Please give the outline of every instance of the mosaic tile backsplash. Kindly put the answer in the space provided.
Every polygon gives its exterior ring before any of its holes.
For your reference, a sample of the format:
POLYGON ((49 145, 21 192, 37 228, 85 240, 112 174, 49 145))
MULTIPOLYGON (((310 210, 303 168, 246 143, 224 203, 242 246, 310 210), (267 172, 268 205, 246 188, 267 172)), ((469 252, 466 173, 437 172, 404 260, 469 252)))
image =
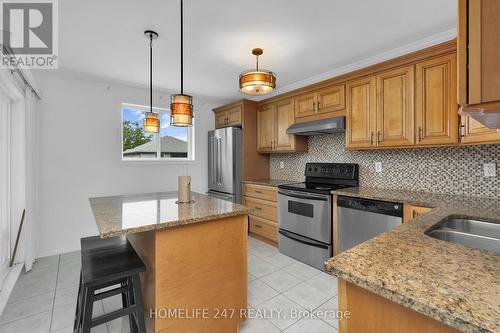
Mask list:
POLYGON ((340 134, 309 136, 309 152, 292 154, 271 154, 271 178, 298 181, 303 181, 305 162, 316 162, 358 163, 360 167, 360 186, 455 194, 500 198, 500 174, 497 167, 497 177, 483 178, 483 164, 494 162, 500 167, 500 145, 491 145, 437 148, 400 149, 369 151, 350 151, 345 148, 345 134, 340 134), (375 173, 375 162, 382 162, 382 173, 375 173), (284 168, 280 169, 280 161, 284 161, 284 168))

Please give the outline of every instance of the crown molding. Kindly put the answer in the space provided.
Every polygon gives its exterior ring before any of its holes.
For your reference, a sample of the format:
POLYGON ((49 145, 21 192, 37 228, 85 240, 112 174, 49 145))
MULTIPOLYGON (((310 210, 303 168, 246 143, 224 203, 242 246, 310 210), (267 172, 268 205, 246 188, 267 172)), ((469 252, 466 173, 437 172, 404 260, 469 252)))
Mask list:
POLYGON ((255 101, 261 101, 313 84, 348 73, 373 65, 405 55, 409 53, 413 52, 446 42, 456 38, 457 32, 455 28, 454 28, 419 40, 378 54, 352 63, 347 65, 341 66, 321 74, 313 76, 308 78, 282 87, 277 89, 272 93, 264 96, 259 96, 251 99, 255 101))

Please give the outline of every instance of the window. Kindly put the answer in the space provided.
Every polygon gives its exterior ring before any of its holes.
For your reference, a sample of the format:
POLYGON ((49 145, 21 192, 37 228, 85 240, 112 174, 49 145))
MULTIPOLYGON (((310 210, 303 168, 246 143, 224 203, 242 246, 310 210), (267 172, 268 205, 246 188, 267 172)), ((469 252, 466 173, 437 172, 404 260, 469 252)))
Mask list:
POLYGON ((143 120, 146 112, 150 111, 148 107, 129 104, 122 104, 121 112, 122 114, 122 160, 127 161, 149 160, 156 161, 187 161, 194 160, 194 122, 192 127, 180 127, 170 126, 170 114, 169 109, 153 108, 153 111, 159 114, 160 124, 160 132, 157 134, 150 134, 145 132, 143 126, 143 120))

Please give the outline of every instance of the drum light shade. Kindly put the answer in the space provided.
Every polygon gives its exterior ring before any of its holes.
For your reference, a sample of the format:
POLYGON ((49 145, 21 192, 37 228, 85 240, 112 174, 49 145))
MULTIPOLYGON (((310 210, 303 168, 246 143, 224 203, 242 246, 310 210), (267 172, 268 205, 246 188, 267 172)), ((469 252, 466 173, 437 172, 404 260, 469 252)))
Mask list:
POLYGON ((153 112, 146 112, 144 120, 144 131, 148 133, 157 133, 159 132, 160 122, 158 114, 153 112))
POLYGON ((171 111, 171 115, 170 122, 172 126, 179 126, 181 127, 192 126, 193 110, 192 100, 192 96, 188 95, 181 94, 171 95, 171 103, 170 107, 171 111))
POLYGON ((252 54, 256 56, 256 69, 247 71, 242 73, 239 78, 239 83, 240 91, 245 94, 252 95, 262 95, 267 94, 273 91, 276 87, 276 78, 275 74, 271 71, 265 70, 259 70, 259 61, 258 57, 263 54, 263 50, 259 48, 252 49, 252 54))

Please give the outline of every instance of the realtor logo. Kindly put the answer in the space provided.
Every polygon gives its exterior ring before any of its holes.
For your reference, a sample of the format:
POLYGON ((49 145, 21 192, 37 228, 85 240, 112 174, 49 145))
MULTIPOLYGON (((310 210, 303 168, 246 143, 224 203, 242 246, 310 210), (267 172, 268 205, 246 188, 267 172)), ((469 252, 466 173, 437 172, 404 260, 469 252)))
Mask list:
POLYGON ((5 68, 19 67, 23 68, 57 68, 57 0, 51 0, 13 1, 3 0, 1 7, 2 31, 2 45, 3 57, 0 67, 5 68))

